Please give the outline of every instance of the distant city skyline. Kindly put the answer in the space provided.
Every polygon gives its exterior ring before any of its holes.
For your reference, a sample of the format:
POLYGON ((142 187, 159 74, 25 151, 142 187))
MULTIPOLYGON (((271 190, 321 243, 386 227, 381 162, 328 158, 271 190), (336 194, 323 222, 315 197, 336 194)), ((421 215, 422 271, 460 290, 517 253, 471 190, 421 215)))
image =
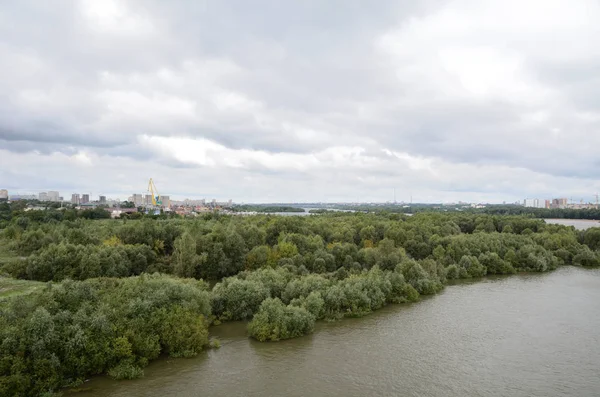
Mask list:
MULTIPOLYGON (((138 202, 139 205, 148 204, 150 193, 146 191, 113 194, 73 193, 68 194, 57 191, 12 191, 8 189, 2 189, 0 186, 0 193, 6 191, 7 196, 34 196, 39 199, 41 194, 47 194, 50 192, 55 199, 60 196, 64 201, 82 203, 99 201, 103 198, 109 201, 119 200, 120 201, 136 201, 134 195, 139 195, 138 202)), ((512 201, 500 199, 486 201, 476 200, 421 201, 412 200, 413 203, 434 204, 458 204, 462 202, 467 203, 508 204, 519 204, 527 207, 550 208, 547 203, 558 199, 566 201, 561 206, 568 204, 597 204, 597 194, 579 197, 563 195, 545 196, 540 195, 512 201)), ((276 201, 262 200, 252 201, 240 200, 233 198, 220 198, 212 196, 181 196, 169 194, 162 194, 160 195, 166 197, 171 201, 181 201, 188 200, 197 201, 201 200, 221 202, 227 202, 231 200, 236 203, 307 203, 320 202, 325 203, 329 202, 366 203, 410 203, 410 200, 402 200, 394 197, 378 200, 362 200, 359 198, 354 199, 324 201, 320 200, 308 200, 300 201, 296 200, 286 201, 276 201)), ((559 204, 555 204, 554 208, 558 208, 559 204)))

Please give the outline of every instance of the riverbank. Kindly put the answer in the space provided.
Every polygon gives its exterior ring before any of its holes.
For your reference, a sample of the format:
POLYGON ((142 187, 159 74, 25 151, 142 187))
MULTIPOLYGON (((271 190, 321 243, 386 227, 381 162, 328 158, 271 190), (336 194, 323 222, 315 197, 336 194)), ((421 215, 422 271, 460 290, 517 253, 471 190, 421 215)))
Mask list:
POLYGON ((282 340, 310 333, 320 320, 364 316, 390 303, 411 301, 438 292, 449 280, 481 277, 486 274, 509 274, 522 271, 545 272, 565 263, 591 267, 600 264, 600 234, 594 228, 582 233, 563 226, 547 226, 543 221, 530 218, 463 214, 418 214, 409 218, 395 214, 329 214, 294 217, 263 216, 247 217, 211 217, 192 219, 95 221, 91 220, 64 221, 26 220, 29 213, 16 213, 0 234, 3 245, 25 260, 4 262, 0 271, 18 278, 54 283, 54 287, 33 293, 26 299, 13 299, 3 312, 2 338, 16 341, 0 353, 0 359, 8 363, 1 374, 12 383, 4 382, 2 394, 14 394, 56 389, 75 384, 96 374, 108 372, 119 378, 140 376, 149 362, 163 354, 186 357, 201 354, 208 341, 208 324, 213 321, 247 320, 252 324, 250 335, 260 340, 282 340), (31 323, 40 324, 39 329, 54 329, 41 357, 38 353, 37 336, 26 332, 31 323), (131 287, 155 279, 165 290, 164 295, 130 292, 131 287), (62 341, 71 339, 78 328, 87 339, 75 356, 62 341), (90 318, 104 317, 106 326, 98 328, 79 314, 83 304, 90 318), (191 308, 183 292, 198 296, 196 308, 191 308), (98 362, 95 340, 104 345, 102 361, 98 362), (199 279, 220 280, 211 289, 199 279), (59 362, 50 373, 45 369, 56 356, 59 362), (196 321, 200 312, 208 321, 196 321), (172 276, 151 276, 158 272, 172 276), (25 357, 24 366, 16 366, 25 357))
POLYGON ((426 395, 456 397, 468 395, 553 397, 577 395, 595 395, 600 388, 600 380, 595 374, 599 364, 600 346, 595 341, 600 319, 595 315, 600 309, 600 269, 586 269, 567 266, 550 273, 493 277, 448 287, 438 295, 414 304, 391 305, 360 319, 349 318, 335 323, 320 322, 312 335, 276 343, 259 343, 245 336, 245 323, 228 323, 210 330, 222 343, 221 349, 208 351, 194 358, 182 360, 159 360, 148 365, 145 378, 124 382, 114 381, 107 377, 94 378, 83 386, 90 389, 72 396, 195 396, 199 390, 210 396, 256 396, 271 395, 304 396, 426 395))

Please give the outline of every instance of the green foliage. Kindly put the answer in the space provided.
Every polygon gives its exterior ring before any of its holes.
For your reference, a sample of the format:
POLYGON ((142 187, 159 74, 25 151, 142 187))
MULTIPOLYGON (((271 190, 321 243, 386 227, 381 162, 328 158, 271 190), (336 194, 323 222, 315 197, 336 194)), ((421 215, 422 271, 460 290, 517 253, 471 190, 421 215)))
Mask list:
POLYGON ((303 307, 288 305, 283 304, 279 298, 267 298, 261 304, 259 310, 248 325, 249 334, 256 339, 263 342, 268 340, 275 341, 292 338, 304 335, 313 331, 315 322, 315 317, 303 307))
POLYGON ((134 379, 138 378, 143 377, 144 373, 143 369, 137 366, 130 362, 124 361, 112 368, 108 371, 108 375, 113 378, 117 380, 129 379, 134 379))
POLYGON ((199 274, 198 268, 206 257, 197 255, 196 250, 196 242, 190 233, 186 232, 175 240, 174 244, 173 261, 172 259, 173 267, 173 273, 180 277, 197 277, 199 274))
POLYGON ((183 280, 159 275, 119 279, 105 278, 82 281, 66 281, 58 285, 49 284, 45 289, 33 291, 25 300, 19 297, 9 298, 0 308, 0 395, 36 395, 80 382, 91 375, 107 372, 117 379, 129 379, 141 376, 143 367, 162 352, 175 356, 191 356, 198 353, 208 342, 206 317, 210 315, 210 299, 205 283, 194 280, 183 280))
POLYGON ((296 298, 291 301, 290 305, 295 306, 301 307, 305 309, 317 319, 323 318, 325 311, 325 302, 322 297, 320 292, 316 291, 312 291, 308 296, 304 297, 296 298))
POLYGON ((437 276, 434 276, 427 272, 417 261, 411 260, 407 260, 397 266, 396 271, 402 274, 407 282, 420 294, 434 294, 443 289, 443 285, 437 276))
POLYGON ((149 266, 155 262, 156 255, 151 248, 145 245, 76 245, 64 242, 59 244, 51 244, 46 248, 28 258, 26 269, 27 278, 40 281, 58 281, 68 278, 80 280, 97 277, 123 277, 138 275, 147 270, 149 266))
POLYGON ((481 277, 485 275, 487 270, 479 261, 477 257, 469 255, 464 255, 458 264, 459 268, 465 269, 467 277, 481 277))
POLYGON ((142 219, 100 220, 73 210, 24 211, 24 207, 0 203, 0 273, 23 279, 58 282, 65 280, 62 285, 23 287, 28 299, 0 299, 0 377, 0 395, 23 395, 40 393, 78 382, 90 375, 108 372, 119 379, 139 376, 143 367, 161 353, 184 357, 196 355, 208 342, 207 317, 215 323, 227 320, 251 320, 250 332, 257 340, 276 340, 310 333, 315 320, 362 316, 391 303, 414 302, 422 295, 439 293, 448 280, 527 271, 549 271, 560 265, 600 266, 600 228, 593 228, 584 232, 529 217, 467 213, 420 212, 411 217, 387 213, 324 213, 317 216, 297 217, 211 215, 194 219, 155 219, 139 214, 142 219), (138 275, 158 271, 188 278, 184 280, 161 276, 138 275), (202 278, 217 282, 210 293, 204 282, 192 280, 202 278))
MULTIPOLYGON (((248 217, 212 216, 195 219, 88 220, 76 217, 72 220, 56 217, 52 211, 23 211, 9 206, 2 224, 4 230, 0 235, 0 245, 15 251, 16 256, 27 257, 26 263, 10 260, 0 263, 4 271, 12 276, 43 281, 57 281, 67 278, 84 279, 102 276, 123 277, 148 272, 159 271, 180 276, 216 280, 236 275, 241 271, 283 267, 294 273, 336 273, 337 278, 375 267, 390 271, 410 258, 417 260, 422 267, 431 266, 432 260, 446 268, 456 264, 460 277, 471 277, 483 274, 511 273, 515 271, 548 271, 561 264, 572 264, 575 256, 585 245, 595 252, 600 244, 600 229, 592 228, 585 232, 577 232, 568 227, 546 224, 540 220, 524 217, 459 213, 453 214, 419 213, 409 218, 390 214, 330 213, 308 217, 287 217, 261 216, 248 217), (475 256, 486 271, 476 265, 469 271, 459 264, 464 256, 475 256), (496 253, 500 258, 489 256, 496 253)), ((437 277, 442 284, 446 276, 436 264, 437 277)), ((452 267, 450 278, 456 276, 452 267)))
POLYGON ((486 268, 487 274, 511 274, 517 272, 511 264, 500 257, 497 253, 493 252, 489 252, 487 253, 482 253, 478 259, 481 265, 482 265, 486 268))
POLYGON ((460 273, 457 265, 456 264, 452 264, 446 268, 447 273, 446 276, 448 280, 451 280, 460 278, 460 273))
POLYGON ((579 266, 600 266, 600 255, 597 251, 595 252, 589 249, 589 248, 585 246, 579 250, 573 258, 573 264, 579 266))
POLYGON ((225 279, 213 287, 213 311, 215 315, 224 320, 245 320, 249 319, 257 312, 260 305, 264 300, 270 296, 269 289, 261 283, 253 280, 245 280, 235 277, 225 279))

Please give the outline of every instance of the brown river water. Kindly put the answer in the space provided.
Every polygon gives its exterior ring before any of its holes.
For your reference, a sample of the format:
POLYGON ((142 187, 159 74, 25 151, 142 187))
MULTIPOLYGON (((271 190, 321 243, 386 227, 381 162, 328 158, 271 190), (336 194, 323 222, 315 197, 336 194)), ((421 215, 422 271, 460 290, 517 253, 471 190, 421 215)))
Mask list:
POLYGON ((392 305, 363 318, 343 320, 335 323, 319 322, 313 334, 292 340, 272 343, 260 343, 247 338, 244 323, 228 323, 211 329, 211 335, 219 338, 223 346, 191 359, 164 359, 151 363, 142 379, 130 381, 116 381, 106 377, 97 377, 83 385, 86 390, 66 396, 459 396, 600 396, 600 270, 563 267, 551 273, 487 278, 480 281, 449 286, 441 293, 414 304, 392 305))

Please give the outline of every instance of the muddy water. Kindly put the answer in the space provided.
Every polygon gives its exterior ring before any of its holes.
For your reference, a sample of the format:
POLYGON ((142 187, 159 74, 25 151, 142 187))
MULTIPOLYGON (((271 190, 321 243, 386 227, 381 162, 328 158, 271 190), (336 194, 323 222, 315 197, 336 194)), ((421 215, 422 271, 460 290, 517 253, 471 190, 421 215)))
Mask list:
POLYGON ((222 340, 222 347, 192 359, 160 360, 146 368, 143 380, 115 381, 105 377, 96 378, 84 385, 89 391, 74 394, 78 396, 538 396, 600 396, 600 271, 565 267, 548 274, 489 278, 483 281, 449 286, 440 294, 415 304, 390 306, 362 319, 349 319, 334 323, 319 323, 313 335, 276 343, 258 343, 246 337, 244 323, 230 323, 211 329, 211 333, 222 340))

